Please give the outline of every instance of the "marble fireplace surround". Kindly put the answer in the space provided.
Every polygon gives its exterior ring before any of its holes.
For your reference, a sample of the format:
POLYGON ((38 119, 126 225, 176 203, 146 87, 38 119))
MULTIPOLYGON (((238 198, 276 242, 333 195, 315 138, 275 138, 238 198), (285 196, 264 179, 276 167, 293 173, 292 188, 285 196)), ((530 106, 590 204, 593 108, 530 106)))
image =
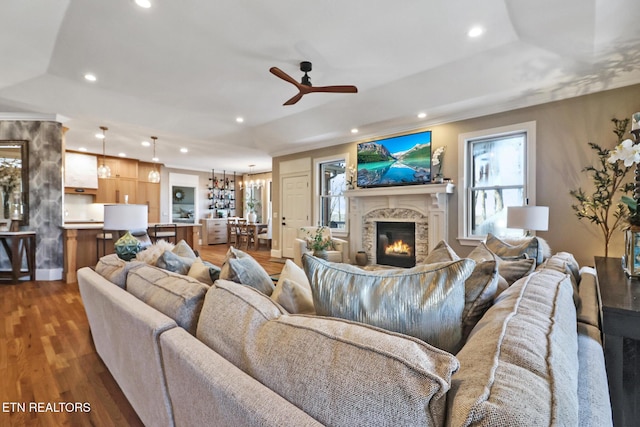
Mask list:
POLYGON ((376 222, 381 221, 396 222, 414 222, 416 227, 416 263, 423 262, 430 250, 434 248, 440 240, 447 240, 448 220, 448 195, 453 193, 455 187, 453 183, 407 186, 349 190, 344 193, 349 200, 349 223, 350 261, 354 262, 357 251, 364 251, 368 254, 369 264, 374 264, 376 257, 376 222))

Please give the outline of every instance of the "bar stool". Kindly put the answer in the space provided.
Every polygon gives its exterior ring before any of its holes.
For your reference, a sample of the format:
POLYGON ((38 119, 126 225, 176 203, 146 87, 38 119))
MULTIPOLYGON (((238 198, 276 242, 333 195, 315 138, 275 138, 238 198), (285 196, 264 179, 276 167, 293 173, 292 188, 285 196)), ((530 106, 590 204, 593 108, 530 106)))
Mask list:
POLYGON ((102 256, 106 256, 106 242, 107 240, 112 241, 113 237, 112 233, 108 233, 103 231, 102 233, 98 233, 96 236, 96 252, 97 260, 101 259, 100 258, 100 246, 102 246, 102 256))
POLYGON ((152 241, 156 243, 158 239, 163 239, 169 242, 173 239, 172 243, 177 244, 177 224, 156 224, 149 231, 149 236, 152 241))

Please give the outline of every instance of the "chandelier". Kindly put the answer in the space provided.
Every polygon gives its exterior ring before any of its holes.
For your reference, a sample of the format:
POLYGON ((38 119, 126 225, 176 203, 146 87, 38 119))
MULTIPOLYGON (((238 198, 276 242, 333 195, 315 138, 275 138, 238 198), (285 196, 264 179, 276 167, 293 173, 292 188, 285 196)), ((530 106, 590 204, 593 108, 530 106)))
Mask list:
POLYGON ((154 163, 154 169, 149 172, 148 177, 148 181, 152 183, 159 183, 160 181, 160 173, 157 168, 157 163, 158 159, 156 156, 156 140, 159 139, 155 136, 150 136, 153 141, 153 157, 152 159, 154 163))
POLYGON ((106 159, 105 148, 106 138, 105 133, 108 128, 104 126, 99 126, 102 131, 102 135, 96 135, 102 139, 103 151, 102 164, 98 168, 97 172, 98 174, 98 178, 108 178, 111 176, 111 172, 110 168, 106 164, 106 159))
POLYGON ((250 170, 248 176, 248 180, 244 180, 241 184, 241 189, 243 185, 246 189, 254 190, 252 189, 258 189, 262 187, 265 183, 265 181, 260 179, 256 180, 252 179, 253 172, 253 168, 255 165, 251 164, 253 165, 249 165, 250 170))

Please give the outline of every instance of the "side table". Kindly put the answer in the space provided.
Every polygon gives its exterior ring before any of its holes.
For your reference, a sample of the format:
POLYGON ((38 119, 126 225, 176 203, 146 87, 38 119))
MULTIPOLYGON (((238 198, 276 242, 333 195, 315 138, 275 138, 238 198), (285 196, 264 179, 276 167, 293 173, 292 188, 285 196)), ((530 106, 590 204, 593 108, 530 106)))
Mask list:
POLYGON ((600 312, 606 365, 614 423, 615 427, 626 426, 635 426, 640 418, 640 280, 627 277, 623 270, 620 258, 613 258, 595 257, 601 308, 600 312))
POLYGON ((0 278, 10 278, 13 284, 17 284, 20 277, 29 276, 29 280, 35 280, 35 262, 36 240, 36 235, 35 231, 20 231, 16 232, 0 232, 0 241, 11 264, 11 271, 0 271, 0 278), (23 260, 26 255, 26 260, 27 270, 23 272, 22 268, 23 260))

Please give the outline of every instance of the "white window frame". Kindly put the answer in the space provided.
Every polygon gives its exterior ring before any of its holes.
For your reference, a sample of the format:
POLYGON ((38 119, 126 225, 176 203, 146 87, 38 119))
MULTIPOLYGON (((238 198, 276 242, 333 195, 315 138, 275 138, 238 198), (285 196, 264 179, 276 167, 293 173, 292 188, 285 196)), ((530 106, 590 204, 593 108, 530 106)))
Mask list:
MULTIPOLYGON (((313 224, 319 224, 321 214, 320 210, 321 206, 321 198, 320 191, 321 187, 320 176, 320 165, 324 163, 336 162, 340 162, 344 161, 345 165, 345 173, 348 173, 349 159, 349 153, 341 153, 333 156, 318 158, 314 158, 314 167, 313 171, 314 181, 313 215, 314 219, 313 224)), ((332 235, 336 237, 344 237, 348 236, 349 226, 349 203, 345 196, 341 196, 345 199, 345 230, 331 229, 332 235)))
POLYGON ((473 140, 507 136, 511 134, 526 133, 526 152, 524 188, 523 197, 532 205, 536 205, 536 121, 522 123, 489 129, 460 134, 458 138, 458 181, 462 187, 458 193, 458 204, 459 208, 458 223, 458 240, 461 245, 470 246, 476 246, 480 241, 484 240, 484 236, 470 236, 470 193, 471 155, 470 147, 473 140))

